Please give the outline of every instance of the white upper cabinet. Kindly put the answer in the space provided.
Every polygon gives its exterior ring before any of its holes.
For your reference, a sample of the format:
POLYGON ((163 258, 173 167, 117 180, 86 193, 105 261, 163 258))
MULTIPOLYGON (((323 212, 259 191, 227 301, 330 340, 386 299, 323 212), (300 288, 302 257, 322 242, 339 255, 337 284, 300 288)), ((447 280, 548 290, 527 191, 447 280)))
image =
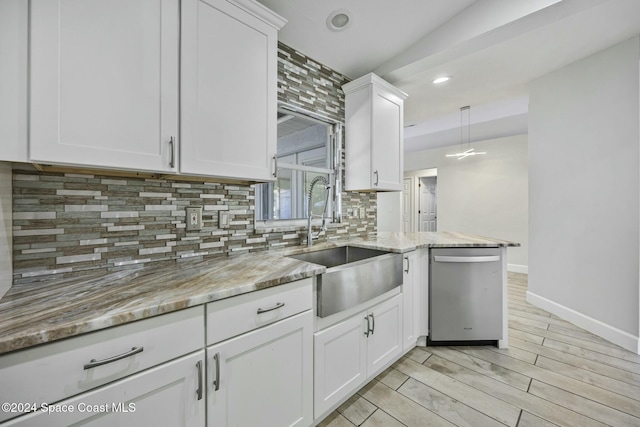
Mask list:
POLYGON ((345 165, 346 178, 345 189, 351 191, 401 191, 403 186, 403 104, 406 94, 374 74, 370 73, 343 86, 345 97, 345 126, 346 130, 345 165))
POLYGON ((179 66, 179 0, 88 0, 84 1, 64 0, 31 0, 30 93, 30 160, 36 162, 164 172, 177 172, 179 66))
POLYGON ((181 173, 192 175, 203 175, 264 181, 273 180, 277 125, 277 31, 287 22, 256 2, 247 0, 232 2, 225 0, 182 0, 181 79, 181 173))
POLYGON ((0 160, 8 161, 27 162, 27 99, 28 11, 28 2, 23 0, 1 0, 0 5, 0 139, 1 143, 0 160))

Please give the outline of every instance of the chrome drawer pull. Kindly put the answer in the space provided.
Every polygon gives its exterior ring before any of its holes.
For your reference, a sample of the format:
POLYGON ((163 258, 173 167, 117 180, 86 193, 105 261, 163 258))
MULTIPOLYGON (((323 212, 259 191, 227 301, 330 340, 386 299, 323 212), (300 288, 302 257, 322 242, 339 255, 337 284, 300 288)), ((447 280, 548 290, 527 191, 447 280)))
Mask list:
POLYGON ((203 396, 202 377, 202 361, 198 361, 196 364, 197 369, 198 381, 198 387, 196 391, 197 396, 197 400, 201 400, 203 396))
POLYGON ((364 334, 367 338, 370 334, 370 322, 368 314, 364 319, 367 321, 367 327, 365 332, 364 334))
POLYGON ((279 302, 274 306, 266 309, 258 308, 257 313, 257 314, 261 314, 275 310, 276 310, 285 306, 285 303, 279 302))
POLYGON ((143 347, 133 347, 131 350, 122 354, 100 360, 92 359, 91 358, 90 362, 84 365, 84 370, 86 370, 99 366, 111 363, 134 355, 143 352, 143 347))
POLYGON ((220 387, 220 353, 216 353, 213 357, 215 361, 215 366, 216 378, 213 382, 214 387, 214 391, 218 391, 220 387))

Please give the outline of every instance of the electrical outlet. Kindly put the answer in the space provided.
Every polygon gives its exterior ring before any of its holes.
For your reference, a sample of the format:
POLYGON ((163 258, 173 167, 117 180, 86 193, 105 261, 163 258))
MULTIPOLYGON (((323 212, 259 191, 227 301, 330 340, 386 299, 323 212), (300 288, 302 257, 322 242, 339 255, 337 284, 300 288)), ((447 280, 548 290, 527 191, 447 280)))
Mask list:
POLYGON ((221 229, 225 229, 229 228, 229 212, 227 211, 217 211, 219 212, 218 217, 218 227, 221 229))
POLYGON ((186 209, 186 231, 197 231, 202 229, 202 207, 191 207, 186 209))

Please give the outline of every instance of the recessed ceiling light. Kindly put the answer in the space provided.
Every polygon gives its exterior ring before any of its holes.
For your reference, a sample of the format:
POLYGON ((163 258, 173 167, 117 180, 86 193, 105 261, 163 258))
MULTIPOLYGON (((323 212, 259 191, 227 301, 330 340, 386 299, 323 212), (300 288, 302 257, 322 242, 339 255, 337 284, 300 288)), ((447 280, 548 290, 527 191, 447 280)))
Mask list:
POLYGON ((450 80, 450 77, 446 76, 441 76, 443 77, 435 78, 437 79, 433 80, 433 84, 441 84, 450 80))
POLYGON ((347 28, 351 23, 351 14, 348 10, 344 9, 339 9, 334 11, 327 17, 326 24, 329 29, 334 32, 341 31, 347 28))

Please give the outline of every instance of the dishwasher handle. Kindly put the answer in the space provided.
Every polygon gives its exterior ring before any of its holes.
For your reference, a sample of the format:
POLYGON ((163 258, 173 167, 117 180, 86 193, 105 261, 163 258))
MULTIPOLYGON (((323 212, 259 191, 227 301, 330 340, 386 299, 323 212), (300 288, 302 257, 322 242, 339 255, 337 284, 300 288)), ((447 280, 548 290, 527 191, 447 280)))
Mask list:
POLYGON ((493 262, 500 261, 500 255, 484 256, 450 256, 436 255, 434 257, 434 261, 437 262, 462 263, 472 263, 493 262))

